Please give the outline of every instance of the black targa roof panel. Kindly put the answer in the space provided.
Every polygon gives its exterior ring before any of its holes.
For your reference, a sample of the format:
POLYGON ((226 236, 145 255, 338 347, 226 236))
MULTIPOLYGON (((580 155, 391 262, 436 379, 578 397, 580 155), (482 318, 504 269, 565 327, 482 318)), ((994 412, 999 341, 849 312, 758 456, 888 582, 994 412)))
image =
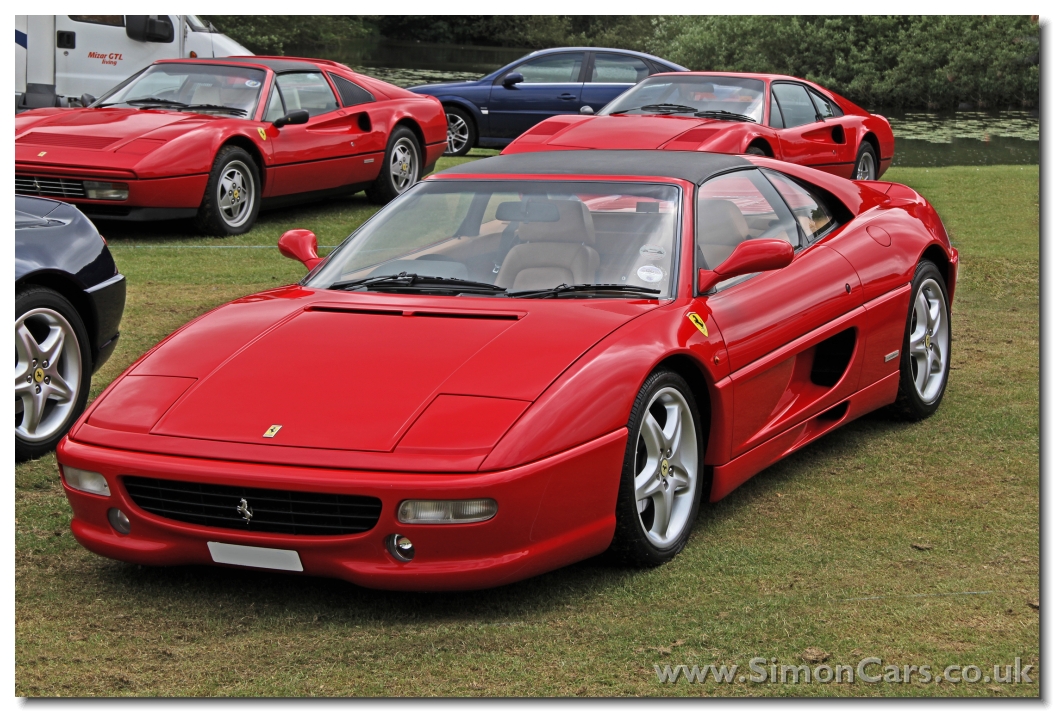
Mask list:
POLYGON ((254 64, 268 67, 277 73, 292 71, 321 71, 319 67, 315 64, 310 62, 292 59, 259 58, 257 57, 248 56, 246 57, 232 57, 216 58, 218 61, 226 63, 249 64, 254 64))
POLYGON ((699 184, 716 174, 730 169, 753 166, 747 159, 736 156, 712 153, 652 150, 583 150, 567 151, 537 152, 496 156, 466 163, 444 170, 439 175, 473 174, 480 175, 518 175, 543 174, 648 176, 677 178, 699 184))

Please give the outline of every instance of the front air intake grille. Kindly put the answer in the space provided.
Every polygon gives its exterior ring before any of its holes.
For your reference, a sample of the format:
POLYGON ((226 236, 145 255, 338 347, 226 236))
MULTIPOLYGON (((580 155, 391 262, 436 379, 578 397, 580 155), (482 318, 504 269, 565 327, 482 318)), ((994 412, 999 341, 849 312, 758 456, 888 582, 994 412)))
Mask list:
POLYGON ((81 198, 85 197, 83 181, 63 178, 15 175, 15 193, 23 195, 66 198, 81 198))
POLYGON ((381 501, 375 497, 263 489, 187 482, 150 478, 126 476, 121 480, 135 504, 151 514, 187 523, 242 531, 321 536, 356 534, 370 530, 378 521, 381 510, 381 501))

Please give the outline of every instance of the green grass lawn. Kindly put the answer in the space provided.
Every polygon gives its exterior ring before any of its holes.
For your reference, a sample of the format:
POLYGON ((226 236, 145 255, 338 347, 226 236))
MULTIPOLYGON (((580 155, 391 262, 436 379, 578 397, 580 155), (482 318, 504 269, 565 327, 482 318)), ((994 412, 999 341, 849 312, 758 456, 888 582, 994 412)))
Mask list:
MULTIPOLYGON (((624 570, 592 560, 498 590, 440 595, 376 592, 329 580, 209 567, 154 569, 103 559, 79 547, 69 533, 70 510, 60 486, 53 456, 16 466, 16 694, 28 696, 185 695, 439 695, 1038 696, 1039 684, 986 683, 724 684, 659 684, 654 665, 738 664, 743 672, 753 656, 800 666, 806 649, 818 648, 831 666, 880 657, 885 665, 977 665, 990 676, 993 664, 1039 665, 1039 291, 1038 166, 891 169, 885 178, 914 186, 936 205, 963 257, 954 311, 952 374, 943 406, 932 419, 907 425, 875 415, 856 421, 770 468, 703 513, 685 551, 669 565, 649 571, 624 570)), ((120 346, 93 382, 94 395, 151 345, 194 316, 231 298, 298 279, 305 270, 272 248, 284 229, 310 227, 323 245, 335 245, 375 210, 360 196, 264 214, 251 233, 228 241, 189 236, 177 228, 104 229, 129 288, 120 346)))

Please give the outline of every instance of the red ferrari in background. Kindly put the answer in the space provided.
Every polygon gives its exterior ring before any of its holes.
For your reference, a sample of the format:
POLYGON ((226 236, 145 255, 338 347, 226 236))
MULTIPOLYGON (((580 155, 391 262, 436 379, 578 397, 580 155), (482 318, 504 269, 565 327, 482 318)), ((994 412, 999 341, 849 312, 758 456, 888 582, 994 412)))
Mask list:
POLYGON ((200 231, 219 236, 240 234, 250 230, 262 206, 364 189, 373 202, 387 203, 429 172, 446 148, 446 118, 441 102, 353 72, 347 66, 326 60, 252 56, 158 61, 85 108, 48 108, 25 112, 15 117, 15 193, 51 197, 73 203, 93 219, 126 220, 194 218, 200 231))
POLYGON ((884 405, 912 420, 930 416, 942 401, 950 367, 951 313, 959 260, 934 209, 903 184, 847 181, 816 170, 761 157, 660 151, 568 151, 494 157, 454 167, 423 181, 379 211, 325 259, 317 257, 315 235, 300 229, 283 234, 278 247, 311 270, 300 283, 235 300, 196 319, 153 348, 97 397, 56 451, 78 542, 98 554, 138 564, 218 564, 300 572, 389 589, 464 589, 502 585, 610 550, 629 564, 648 566, 670 561, 684 546, 702 502, 719 500, 761 469, 855 418, 884 405))
POLYGON ((761 155, 815 168, 845 178, 874 181, 890 166, 894 153, 894 138, 888 121, 811 82, 783 75, 724 73, 678 73, 652 75, 618 97, 593 116, 562 116, 550 118, 521 135, 504 150, 503 154, 555 150, 594 149, 655 149, 761 155))

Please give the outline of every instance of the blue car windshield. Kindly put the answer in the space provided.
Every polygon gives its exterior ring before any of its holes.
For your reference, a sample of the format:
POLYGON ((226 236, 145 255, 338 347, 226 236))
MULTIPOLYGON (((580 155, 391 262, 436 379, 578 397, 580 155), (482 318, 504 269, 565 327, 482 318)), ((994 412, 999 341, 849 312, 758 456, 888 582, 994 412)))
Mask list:
POLYGON ((748 117, 757 123, 761 123, 764 113, 764 81, 741 77, 687 75, 671 76, 667 75, 650 77, 628 90, 598 112, 599 115, 622 114, 667 114, 677 111, 672 107, 681 107, 682 113, 703 112, 724 112, 748 117))
POLYGON ((337 288, 350 281, 406 273, 427 277, 462 280, 493 285, 510 297, 521 291, 553 289, 562 285, 615 285, 652 290, 657 298, 672 296, 677 260, 681 193, 676 185, 616 181, 508 180, 425 180, 386 206, 335 250, 321 270, 305 283, 314 288, 337 288))

